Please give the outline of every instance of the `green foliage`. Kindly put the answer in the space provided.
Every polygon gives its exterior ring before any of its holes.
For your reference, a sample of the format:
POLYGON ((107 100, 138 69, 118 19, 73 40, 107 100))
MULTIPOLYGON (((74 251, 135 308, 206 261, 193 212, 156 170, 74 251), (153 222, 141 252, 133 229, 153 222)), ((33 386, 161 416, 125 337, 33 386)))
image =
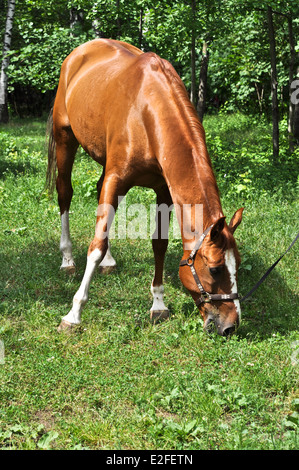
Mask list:
MULTIPOLYGON (((109 276, 95 275, 81 325, 69 334, 57 334, 56 327, 69 308, 75 291, 79 287, 85 267, 87 247, 94 234, 96 199, 95 186, 101 170, 82 150, 76 157, 73 174, 74 195, 71 208, 70 223, 77 273, 67 278, 59 270, 61 259, 59 249, 60 226, 58 204, 44 192, 46 161, 44 148, 45 120, 12 120, 11 124, 0 128, 0 338, 5 344, 5 360, 0 365, 0 448, 5 449, 171 449, 294 450, 298 448, 298 287, 297 276, 298 242, 249 301, 242 305, 242 322, 237 334, 230 339, 205 334, 194 302, 181 286, 178 275, 181 246, 178 240, 170 239, 165 266, 165 300, 171 311, 171 320, 154 326, 148 320, 151 301, 150 286, 153 274, 153 257, 150 240, 112 240, 112 252, 118 262, 118 270, 109 276)), ((239 277, 239 291, 245 294, 282 252, 297 233, 298 196, 291 184, 295 175, 284 170, 284 161, 280 162, 281 175, 265 160, 264 164, 253 156, 266 154, 270 145, 269 126, 266 121, 239 114, 206 117, 205 124, 213 161, 217 167, 217 178, 222 191, 223 208, 228 217, 241 205, 245 206, 243 220, 236 233, 242 261, 239 277), (238 177, 244 173, 245 156, 250 160, 252 173, 241 179, 247 188, 237 193, 238 177), (259 165, 270 170, 267 178, 255 180, 259 165), (250 151, 244 156, 241 143, 243 138, 250 151), (231 186, 222 179, 232 171, 231 186)), ((141 202, 148 204, 155 201, 153 192, 135 187, 128 195, 128 203, 141 202)), ((287 142, 282 146, 287 159, 287 142)))
POLYGON ((221 193, 233 199, 236 195, 247 199, 253 197, 277 193, 287 199, 294 198, 298 187, 298 172, 299 154, 298 149, 291 155, 288 149, 286 126, 285 120, 281 122, 281 132, 282 138, 281 159, 278 164, 273 163, 271 143, 271 131, 269 123, 261 117, 260 118, 239 114, 227 115, 222 119, 218 117, 211 117, 207 120, 206 133, 207 144, 216 174, 218 178, 221 193), (252 126, 256 129, 253 134, 252 126))
POLYGON ((22 86, 30 86, 38 90, 43 93, 49 90, 53 90, 58 84, 61 65, 64 60, 73 49, 86 41, 89 38, 83 34, 77 37, 70 37, 70 30, 65 28, 58 28, 50 33, 40 28, 29 31, 31 36, 23 35, 24 46, 18 51, 15 50, 11 51, 10 64, 8 68, 8 72, 10 79, 10 84, 9 91, 12 91, 14 86, 18 84, 22 86))
MULTIPOLYGON (((44 2, 39 0, 17 1, 13 35, 13 42, 8 72, 10 93, 13 95, 15 89, 32 90, 43 93, 55 90, 58 83, 60 69, 63 59, 78 45, 97 36, 124 40, 144 49, 156 52, 174 65, 189 91, 191 84, 191 39, 193 34, 195 38, 197 83, 199 78, 202 44, 204 40, 208 43, 209 57, 208 80, 208 99, 209 109, 213 110, 213 103, 216 95, 221 105, 232 111, 248 109, 253 112, 270 112, 270 67, 266 12, 267 6, 271 5, 274 11, 280 107, 282 112, 286 112, 289 98, 288 90, 290 51, 287 18, 291 15, 294 24, 295 42, 298 51, 299 40, 296 34, 296 25, 298 21, 298 4, 294 1, 283 3, 277 1, 267 2, 222 0, 221 2, 213 2, 202 0, 196 2, 196 10, 192 11, 191 0, 187 2, 179 0, 171 2, 160 0, 153 3, 146 0, 119 1, 111 0, 64 0, 44 2), (80 12, 81 18, 70 27, 70 9, 80 12)), ((0 23, 0 29, 4 31, 4 22, 0 23)), ((21 99, 18 94, 15 100, 21 99)))

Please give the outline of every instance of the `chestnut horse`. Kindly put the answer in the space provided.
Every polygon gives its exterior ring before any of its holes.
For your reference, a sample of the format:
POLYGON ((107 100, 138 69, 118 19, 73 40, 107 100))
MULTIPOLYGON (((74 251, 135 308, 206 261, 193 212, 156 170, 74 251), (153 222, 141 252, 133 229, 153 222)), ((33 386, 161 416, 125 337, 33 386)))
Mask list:
MULTIPOLYGON (((59 330, 81 323, 81 311, 87 301, 90 282, 97 267, 112 268, 116 263, 111 254, 107 233, 120 199, 133 185, 151 188, 156 192, 157 206, 175 207, 180 227, 184 251, 179 270, 180 279, 195 301, 203 318, 205 329, 211 324, 216 326, 218 334, 226 336, 232 333, 239 324, 241 314, 237 291, 237 274, 240 258, 233 235, 234 231, 241 221, 243 208, 237 211, 228 225, 223 214, 218 189, 207 150, 203 128, 181 80, 170 63, 151 52, 145 53, 131 45, 119 41, 104 39, 96 39, 78 47, 63 61, 51 122, 47 178, 50 183, 56 176, 56 166, 58 171, 56 182, 62 229, 60 248, 63 257, 61 269, 73 271, 75 264, 73 259, 69 228, 69 212, 72 196, 71 173, 76 152, 79 145, 97 162, 103 166, 103 172, 98 184, 98 208, 95 235, 89 247, 85 272, 80 287, 74 296, 71 310, 62 320, 59 330), (202 208, 202 221, 198 224, 195 211, 199 204, 202 208)), ((152 240, 155 263, 155 272, 151 287, 153 298, 151 320, 167 318, 169 314, 163 300, 163 265, 168 242, 167 237, 161 236, 161 217, 157 211, 155 236, 152 240)))

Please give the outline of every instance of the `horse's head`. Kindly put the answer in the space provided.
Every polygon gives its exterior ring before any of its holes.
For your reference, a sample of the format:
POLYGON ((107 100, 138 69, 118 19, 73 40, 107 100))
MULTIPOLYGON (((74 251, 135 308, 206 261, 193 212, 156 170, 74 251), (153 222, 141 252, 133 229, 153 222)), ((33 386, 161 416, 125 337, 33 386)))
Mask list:
POLYGON ((181 262, 180 271, 180 278, 183 284, 189 291, 197 305, 204 321, 204 329, 209 330, 214 324, 218 334, 222 336, 227 336, 234 332, 240 323, 241 315, 240 303, 237 296, 237 274, 240 262, 240 257, 233 234, 235 230, 241 221, 243 209, 239 209, 234 215, 228 226, 225 221, 225 217, 220 217, 203 236, 198 248, 193 251, 185 253, 181 262), (227 296, 231 298, 224 298, 227 296))

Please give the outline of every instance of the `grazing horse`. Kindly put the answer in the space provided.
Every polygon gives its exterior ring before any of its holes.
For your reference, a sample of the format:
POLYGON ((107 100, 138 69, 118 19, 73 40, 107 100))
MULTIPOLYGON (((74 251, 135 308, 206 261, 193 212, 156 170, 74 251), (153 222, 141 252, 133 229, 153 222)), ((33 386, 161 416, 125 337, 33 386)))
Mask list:
MULTIPOLYGON (((237 275, 240 259, 233 234, 242 219, 242 208, 237 211, 227 225, 221 206, 218 189, 207 150, 203 128, 181 80, 170 63, 151 52, 145 53, 131 45, 119 41, 104 39, 96 39, 78 47, 63 61, 57 93, 50 121, 49 155, 47 176, 49 183, 54 180, 58 169, 56 182, 62 229, 60 248, 63 256, 61 269, 73 271, 75 264, 73 259, 69 228, 69 212, 72 196, 71 173, 76 152, 79 145, 97 162, 103 166, 103 172, 97 186, 99 203, 96 221, 95 235, 89 247, 85 272, 80 287, 74 296, 71 310, 62 320, 59 330, 81 323, 81 311, 87 301, 90 282, 97 267, 112 268, 116 263, 111 254, 107 234, 120 199, 134 186, 150 187, 156 192, 157 206, 175 207, 180 227, 184 251, 179 269, 180 278, 196 303, 204 321, 204 328, 214 325, 219 335, 228 336, 239 326, 241 312, 237 291, 237 275), (200 222, 196 214, 196 209, 199 205, 202 209, 200 222)), ((150 319, 155 320, 169 317, 169 312, 163 301, 163 265, 168 242, 161 229, 162 220, 161 213, 157 210, 155 235, 152 240, 155 264, 155 272, 151 287, 153 302, 150 319)))

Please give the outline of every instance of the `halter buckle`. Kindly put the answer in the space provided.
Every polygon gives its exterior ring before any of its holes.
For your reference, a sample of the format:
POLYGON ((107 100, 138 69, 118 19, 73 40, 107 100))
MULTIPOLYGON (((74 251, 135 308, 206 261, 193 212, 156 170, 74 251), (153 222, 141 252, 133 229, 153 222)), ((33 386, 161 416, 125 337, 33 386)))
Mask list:
POLYGON ((209 293, 205 292, 204 292, 200 294, 202 295, 201 296, 198 303, 210 303, 212 299, 211 298, 209 293))
POLYGON ((189 267, 193 266, 194 262, 194 259, 192 257, 188 257, 190 258, 187 258, 186 263, 189 267))

